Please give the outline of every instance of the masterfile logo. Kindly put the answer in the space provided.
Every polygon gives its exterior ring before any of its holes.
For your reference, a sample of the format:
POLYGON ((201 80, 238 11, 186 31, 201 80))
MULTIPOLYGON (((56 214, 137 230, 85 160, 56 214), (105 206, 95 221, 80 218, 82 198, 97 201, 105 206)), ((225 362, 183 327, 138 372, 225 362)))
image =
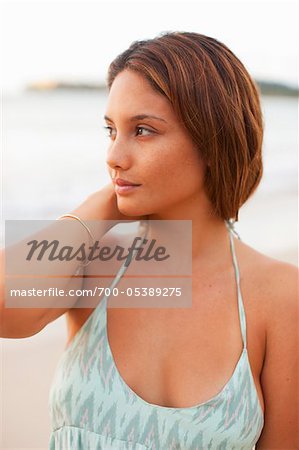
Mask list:
POLYGON ((109 306, 117 307, 191 307, 192 300, 192 222, 187 220, 177 221, 143 221, 139 222, 127 221, 118 222, 108 221, 86 221, 96 239, 91 243, 84 228, 75 220, 41 221, 34 221, 6 221, 6 286, 8 307, 43 307, 47 308, 72 307, 94 307, 103 296, 109 296, 109 306))

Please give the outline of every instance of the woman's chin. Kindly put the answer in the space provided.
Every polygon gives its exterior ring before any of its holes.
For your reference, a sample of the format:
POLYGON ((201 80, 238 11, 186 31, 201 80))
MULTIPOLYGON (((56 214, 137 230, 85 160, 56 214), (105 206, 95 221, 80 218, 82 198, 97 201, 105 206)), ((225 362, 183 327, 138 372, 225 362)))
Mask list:
POLYGON ((134 217, 138 217, 146 215, 145 209, 140 207, 141 206, 133 205, 126 205, 120 204, 123 202, 118 202, 118 209, 123 215, 134 218, 134 217))

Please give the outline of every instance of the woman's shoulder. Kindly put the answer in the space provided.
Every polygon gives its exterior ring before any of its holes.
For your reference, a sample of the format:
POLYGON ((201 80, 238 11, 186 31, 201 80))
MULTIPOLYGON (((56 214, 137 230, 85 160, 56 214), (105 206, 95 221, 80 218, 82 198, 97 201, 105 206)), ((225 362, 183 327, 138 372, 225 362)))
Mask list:
POLYGON ((243 241, 236 239, 236 248, 242 263, 247 269, 251 269, 252 274, 257 277, 261 275, 261 279, 264 279, 266 283, 273 282, 270 284, 292 281, 294 282, 298 276, 299 271, 297 266, 289 262, 278 259, 263 253, 254 248, 243 241))
POLYGON ((283 261, 260 252, 249 245, 242 241, 238 241, 236 247, 239 254, 241 273, 243 268, 243 276, 247 279, 255 293, 255 297, 260 304, 260 309, 264 311, 268 322, 277 317, 288 314, 292 311, 294 314, 298 309, 298 291, 299 271, 297 266, 289 262, 283 261))

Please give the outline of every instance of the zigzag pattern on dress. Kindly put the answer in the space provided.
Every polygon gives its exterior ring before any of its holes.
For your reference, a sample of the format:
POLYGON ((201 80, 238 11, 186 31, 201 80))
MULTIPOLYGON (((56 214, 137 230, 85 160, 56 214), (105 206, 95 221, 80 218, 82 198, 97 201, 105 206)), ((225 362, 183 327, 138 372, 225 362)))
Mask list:
MULTIPOLYGON (((113 358, 107 335, 107 296, 103 298, 64 351, 58 363, 49 396, 49 410, 52 423, 52 431, 49 443, 49 450, 146 450, 252 450, 260 435, 264 424, 264 419, 250 367, 246 345, 246 317, 240 287, 240 279, 231 229, 228 224, 231 248, 237 281, 239 314, 244 347, 231 377, 218 394, 207 401, 191 407, 181 408, 173 408, 150 404, 137 395, 125 382, 119 373, 113 358)), ((113 282, 115 286, 125 271, 121 268, 113 282)))

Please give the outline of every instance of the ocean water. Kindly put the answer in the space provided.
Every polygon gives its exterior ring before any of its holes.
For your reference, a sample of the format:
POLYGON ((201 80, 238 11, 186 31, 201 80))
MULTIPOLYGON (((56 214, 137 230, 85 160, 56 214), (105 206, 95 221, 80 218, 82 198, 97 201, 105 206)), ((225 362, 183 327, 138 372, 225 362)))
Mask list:
MULTIPOLYGON (((107 93, 95 91, 50 91, 48 92, 29 92, 3 98, 3 219, 54 219, 60 215, 73 209, 78 205, 90 194, 110 181, 105 161, 106 151, 109 140, 103 127, 107 93)), ((265 124, 264 151, 264 176, 257 190, 240 210, 239 221, 235 226, 242 239, 260 251, 270 255, 293 263, 297 262, 298 140, 298 101, 297 97, 262 96, 262 105, 265 124)))

